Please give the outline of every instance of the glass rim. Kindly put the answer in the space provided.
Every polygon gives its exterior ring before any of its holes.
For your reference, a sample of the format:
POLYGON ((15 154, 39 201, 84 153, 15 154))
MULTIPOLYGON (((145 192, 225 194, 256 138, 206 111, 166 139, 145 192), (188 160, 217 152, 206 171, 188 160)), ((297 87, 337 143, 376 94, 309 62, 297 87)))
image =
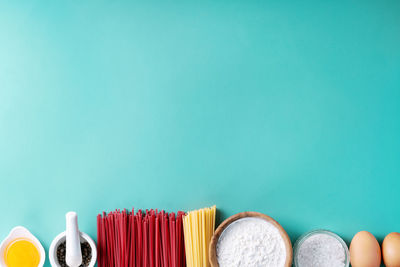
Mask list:
POLYGON ((346 243, 340 236, 333 232, 328 230, 322 229, 315 229, 317 230, 312 230, 301 235, 296 241, 294 245, 293 261, 295 267, 300 267, 298 264, 298 253, 299 249, 303 242, 309 238, 310 237, 316 234, 325 234, 333 237, 337 240, 339 241, 343 248, 345 253, 345 260, 344 264, 345 267, 349 267, 350 261, 350 256, 349 249, 346 243))

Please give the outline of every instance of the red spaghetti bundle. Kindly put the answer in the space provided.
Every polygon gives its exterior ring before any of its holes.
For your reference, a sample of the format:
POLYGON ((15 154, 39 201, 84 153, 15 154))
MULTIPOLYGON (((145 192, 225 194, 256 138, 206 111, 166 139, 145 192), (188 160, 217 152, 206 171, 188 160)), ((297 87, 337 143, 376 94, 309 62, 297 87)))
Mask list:
POLYGON ((133 212, 116 210, 107 214, 103 212, 97 216, 98 258, 98 267, 186 267, 185 256, 183 225, 183 220, 184 212, 172 213, 167 213, 163 211, 151 210, 133 212))

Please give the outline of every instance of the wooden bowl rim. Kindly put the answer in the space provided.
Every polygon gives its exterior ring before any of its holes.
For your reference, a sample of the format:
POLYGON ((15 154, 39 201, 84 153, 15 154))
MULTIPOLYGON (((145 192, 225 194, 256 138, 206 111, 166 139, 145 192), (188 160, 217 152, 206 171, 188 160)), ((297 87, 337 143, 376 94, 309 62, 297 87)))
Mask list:
POLYGON ((212 267, 220 267, 217 258, 216 247, 219 238, 222 233, 226 228, 229 225, 235 221, 243 218, 254 217, 263 219, 272 224, 277 228, 281 235, 285 244, 286 250, 286 261, 284 267, 291 267, 293 258, 293 250, 292 246, 291 241, 288 235, 281 225, 275 220, 271 217, 262 213, 256 212, 242 212, 231 216, 222 222, 215 231, 210 243, 209 250, 209 260, 212 267))

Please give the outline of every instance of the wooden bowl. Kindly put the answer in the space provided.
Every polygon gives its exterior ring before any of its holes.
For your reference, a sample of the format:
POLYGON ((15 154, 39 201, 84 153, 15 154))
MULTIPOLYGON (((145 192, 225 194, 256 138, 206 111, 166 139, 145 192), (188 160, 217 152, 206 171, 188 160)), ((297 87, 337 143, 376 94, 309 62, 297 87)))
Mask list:
POLYGON ((288 235, 281 225, 276 221, 270 217, 264 214, 256 212, 243 212, 234 215, 225 220, 216 230, 211 240, 209 250, 209 260, 212 267, 220 267, 217 258, 217 254, 216 247, 220 236, 227 226, 239 219, 249 217, 254 217, 263 219, 275 226, 279 231, 282 237, 285 244, 286 250, 286 261, 283 267, 292 267, 293 254, 292 245, 290 239, 288 235))

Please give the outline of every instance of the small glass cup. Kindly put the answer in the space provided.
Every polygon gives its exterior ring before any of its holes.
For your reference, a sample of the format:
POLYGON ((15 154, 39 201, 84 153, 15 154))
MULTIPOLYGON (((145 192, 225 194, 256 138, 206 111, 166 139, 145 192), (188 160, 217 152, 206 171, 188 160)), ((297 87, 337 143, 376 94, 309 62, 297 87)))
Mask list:
POLYGON ((318 234, 324 234, 333 237, 340 242, 343 247, 345 254, 345 256, 344 267, 349 267, 350 263, 350 255, 348 247, 344 240, 341 237, 334 233, 330 231, 326 230, 314 230, 309 232, 308 232, 299 237, 295 243, 294 248, 294 266, 297 267, 303 267, 298 264, 298 257, 299 249, 304 241, 311 237, 312 236, 318 234))

